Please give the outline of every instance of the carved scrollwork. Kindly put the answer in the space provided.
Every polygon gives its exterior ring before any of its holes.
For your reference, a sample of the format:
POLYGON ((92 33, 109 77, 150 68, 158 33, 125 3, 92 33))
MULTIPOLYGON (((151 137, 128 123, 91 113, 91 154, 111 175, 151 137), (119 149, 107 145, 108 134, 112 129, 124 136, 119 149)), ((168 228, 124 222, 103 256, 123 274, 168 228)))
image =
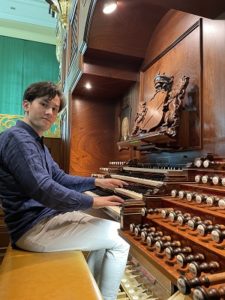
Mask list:
POLYGON ((185 91, 187 86, 189 82, 189 77, 183 76, 183 77, 180 81, 177 87, 171 90, 168 96, 168 100, 167 101, 164 105, 163 110, 165 113, 164 118, 164 122, 160 128, 160 132, 164 132, 165 131, 168 135, 173 137, 176 136, 177 132, 177 128, 179 127, 180 123, 180 110, 182 106, 182 100, 185 94, 185 91))
POLYGON ((137 136, 143 134, 154 132, 165 134, 171 137, 175 137, 177 134, 177 130, 180 124, 180 110, 182 105, 182 99, 184 96, 186 88, 189 82, 189 78, 185 76, 180 80, 176 87, 173 87, 174 81, 174 77, 163 74, 162 75, 158 74, 154 80, 155 92, 154 96, 150 99, 140 104, 139 110, 136 116, 135 120, 135 124, 132 131, 132 136, 137 136))

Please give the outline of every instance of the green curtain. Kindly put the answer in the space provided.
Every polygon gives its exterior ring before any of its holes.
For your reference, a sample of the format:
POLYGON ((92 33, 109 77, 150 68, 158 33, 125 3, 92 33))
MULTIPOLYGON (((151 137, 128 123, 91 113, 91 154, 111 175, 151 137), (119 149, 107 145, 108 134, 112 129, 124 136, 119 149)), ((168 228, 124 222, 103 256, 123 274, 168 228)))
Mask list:
POLYGON ((59 77, 59 66, 56 58, 54 45, 47 44, 8 37, 0 36, 0 64, 1 68, 0 77, 1 86, 0 91, 0 114, 19 115, 23 115, 22 100, 23 92, 28 85, 34 82, 47 80, 50 81, 57 82, 59 77))

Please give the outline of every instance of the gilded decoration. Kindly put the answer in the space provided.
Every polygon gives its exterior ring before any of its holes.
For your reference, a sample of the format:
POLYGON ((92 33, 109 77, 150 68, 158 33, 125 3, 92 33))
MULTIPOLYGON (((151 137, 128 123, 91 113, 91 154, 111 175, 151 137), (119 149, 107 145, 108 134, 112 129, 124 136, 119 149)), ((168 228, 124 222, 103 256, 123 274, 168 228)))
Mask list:
MULTIPOLYGON (((20 115, 16 115, 0 114, 0 133, 16 124, 17 120, 22 120, 24 116, 20 115)), ((58 117, 56 121, 51 127, 48 131, 45 132, 44 136, 50 138, 59 138, 61 137, 60 122, 60 117, 58 117)))
POLYGON ((63 53, 63 49, 64 37, 66 35, 68 27, 68 17, 69 11, 71 4, 71 0, 57 0, 59 1, 46 0, 46 1, 49 5, 49 10, 52 16, 53 17, 57 18, 56 39, 56 56, 58 61, 60 65, 60 69, 61 69, 61 65, 63 57, 62 58, 63 53))
POLYGON ((71 1, 69 0, 59 0, 55 1, 51 0, 46 0, 46 1, 49 5, 49 12, 50 12, 52 16, 57 18, 64 28, 66 28, 68 23, 68 18, 69 6, 71 1))

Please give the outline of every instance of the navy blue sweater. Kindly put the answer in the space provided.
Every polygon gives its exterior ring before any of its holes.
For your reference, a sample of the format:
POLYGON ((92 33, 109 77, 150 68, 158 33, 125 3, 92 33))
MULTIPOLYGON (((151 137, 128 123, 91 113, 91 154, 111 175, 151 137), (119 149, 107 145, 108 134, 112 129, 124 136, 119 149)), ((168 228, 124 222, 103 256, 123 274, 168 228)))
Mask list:
POLYGON ((0 134, 0 196, 5 216, 5 221, 9 231, 13 245, 27 231, 44 218, 66 212, 77 210, 84 210, 92 207, 93 202, 93 198, 87 195, 81 194, 86 190, 95 188, 94 178, 88 177, 71 176, 62 171, 52 158, 47 148, 43 143, 43 141, 29 125, 22 121, 18 121, 16 125, 0 134))

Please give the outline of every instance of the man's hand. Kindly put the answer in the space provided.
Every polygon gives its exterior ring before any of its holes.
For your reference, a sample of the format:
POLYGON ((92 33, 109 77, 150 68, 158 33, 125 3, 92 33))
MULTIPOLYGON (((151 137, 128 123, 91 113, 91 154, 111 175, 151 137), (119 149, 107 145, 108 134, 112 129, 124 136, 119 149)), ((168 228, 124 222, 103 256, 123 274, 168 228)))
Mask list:
POLYGON ((122 188, 124 186, 128 185, 128 183, 124 181, 118 179, 108 178, 96 178, 95 181, 95 186, 97 186, 103 188, 113 189, 118 187, 122 188))
POLYGON ((118 206, 124 203, 124 200, 121 198, 117 196, 111 195, 113 196, 96 197, 93 198, 93 208, 100 208, 110 206, 118 206))

